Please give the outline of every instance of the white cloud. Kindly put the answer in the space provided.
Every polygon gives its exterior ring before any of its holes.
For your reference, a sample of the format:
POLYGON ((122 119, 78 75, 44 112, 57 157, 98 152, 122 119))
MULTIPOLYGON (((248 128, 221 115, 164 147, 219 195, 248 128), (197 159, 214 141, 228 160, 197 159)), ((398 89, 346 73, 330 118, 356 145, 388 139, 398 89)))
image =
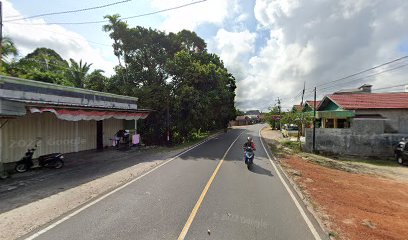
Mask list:
POLYGON ((257 0, 255 6, 255 15, 260 24, 267 26, 274 24, 282 18, 285 17, 290 17, 295 9, 300 5, 300 0, 257 0))
MULTIPOLYGON (((40 47, 44 47, 53 49, 65 59, 72 58, 77 61, 81 59, 86 62, 93 63, 92 67, 95 69, 100 69, 104 70, 106 75, 110 75, 114 73, 113 67, 117 64, 111 61, 106 60, 107 56, 112 56, 112 50, 108 48, 100 49, 92 47, 84 37, 77 33, 70 31, 59 25, 29 25, 33 23, 44 23, 44 20, 40 19, 33 20, 18 21, 18 24, 4 22, 4 29, 5 35, 10 37, 15 43, 21 55, 25 55, 40 47)), ((19 18, 23 17, 13 6, 9 1, 3 1, 4 11, 7 14, 3 17, 11 16, 19 18)))
MULTIPOLYGON (((373 0, 256 0, 254 9, 243 9, 252 5, 244 0, 208 0, 201 3, 156 15, 162 22, 160 29, 175 32, 185 29, 196 31, 201 26, 212 25, 208 32, 216 32, 215 36, 202 36, 208 44, 209 51, 217 53, 237 79, 237 106, 243 109, 256 108, 265 109, 276 101, 277 97, 286 98, 283 105, 298 103, 301 99, 291 100, 299 91, 305 80, 308 88, 360 71, 404 55, 401 49, 408 47, 408 34, 406 30, 408 21, 408 1, 404 0, 383 1, 373 0), (248 25, 253 23, 254 17, 259 31, 255 33, 249 30, 248 25)), ((60 26, 43 26, 39 28, 30 26, 5 24, 5 32, 11 35, 22 52, 27 53, 41 46, 53 48, 65 58, 83 59, 88 62, 93 62, 95 67, 109 71, 116 63, 110 48, 99 49, 91 46, 85 38, 60 26), (112 63, 104 59, 112 59, 112 63)), ((334 86, 330 89, 325 89, 327 93, 343 88, 355 87, 365 82, 373 84, 375 88, 400 84, 405 79, 407 67, 356 82, 334 86)), ((152 0, 150 4, 154 8, 159 10, 193 2, 186 0, 176 0, 172 1, 152 0)), ((3 1, 6 15, 20 15, 8 1, 3 1)), ((306 98, 311 99, 310 93, 306 98)))
POLYGON ((243 79, 247 73, 246 72, 247 66, 247 62, 250 56, 254 53, 255 49, 255 44, 256 34, 250 32, 246 30, 239 32, 230 32, 224 29, 219 29, 215 37, 211 42, 210 46, 210 50, 218 53, 228 69, 232 72, 238 81, 243 79))
MULTIPOLYGON (((273 104, 278 96, 286 98, 285 106, 300 102, 300 97, 294 100, 290 99, 295 96, 303 86, 305 80, 307 87, 312 87, 382 63, 404 55, 398 48, 408 40, 408 33, 405 26, 408 21, 408 1, 402 0, 389 1, 353 0, 332 1, 328 0, 310 0, 306 1, 284 0, 257 0, 254 10, 255 16, 260 26, 271 31, 266 43, 248 62, 249 68, 247 77, 242 81, 238 83, 238 91, 237 100, 241 108, 265 108, 269 105, 273 104)), ((403 79, 403 74, 389 73, 341 85, 334 86, 319 93, 329 93, 342 88, 356 87, 360 84, 367 82, 379 87, 401 83, 403 79)), ((310 93, 307 98, 312 98, 310 93)))
MULTIPOLYGON (((218 25, 222 24, 224 20, 230 13, 233 0, 207 0, 207 1, 186 7, 175 10, 162 13, 162 16, 164 16, 164 21, 161 28, 169 32, 177 32, 184 29, 194 30, 201 24, 206 23, 210 23, 218 25)), ((154 8, 161 9, 169 8, 186 4, 191 2, 183 0, 166 1, 158 0, 152 0, 151 4, 154 8)))
POLYGON ((247 20, 248 18, 248 14, 244 13, 242 13, 242 14, 238 16, 236 21, 239 22, 243 22, 247 20))

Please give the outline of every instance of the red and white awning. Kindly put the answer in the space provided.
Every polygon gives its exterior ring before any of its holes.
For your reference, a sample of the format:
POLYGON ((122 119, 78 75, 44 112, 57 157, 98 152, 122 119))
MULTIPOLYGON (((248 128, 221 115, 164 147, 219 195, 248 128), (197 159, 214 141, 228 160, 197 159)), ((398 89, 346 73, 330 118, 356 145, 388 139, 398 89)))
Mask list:
POLYGON ((133 120, 144 119, 150 114, 147 112, 134 112, 112 111, 101 111, 89 110, 91 111, 85 110, 62 109, 48 108, 44 108, 30 107, 29 110, 32 113, 36 113, 51 112, 55 114, 59 119, 64 120, 70 121, 91 120, 95 120, 97 121, 111 118, 129 120, 133 120))

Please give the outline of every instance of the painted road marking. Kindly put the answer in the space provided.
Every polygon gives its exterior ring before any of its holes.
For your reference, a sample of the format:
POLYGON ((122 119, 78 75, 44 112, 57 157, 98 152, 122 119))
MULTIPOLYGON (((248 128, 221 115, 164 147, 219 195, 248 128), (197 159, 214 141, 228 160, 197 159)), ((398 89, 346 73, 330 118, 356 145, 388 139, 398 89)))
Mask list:
POLYGON ((244 131, 238 135, 238 136, 232 143, 227 150, 218 164, 216 168, 207 183, 201 194, 192 211, 183 229, 178 238, 178 240, 184 240, 189 229, 201 205, 204 198, 214 179, 226 156, 234 144, 243 133, 244 131))
MULTIPOLYGON (((267 155, 279 178, 288 192, 290 196, 294 202, 301 215, 305 221, 311 232, 316 240, 321 240, 321 239, 315 228, 306 214, 298 201, 294 195, 292 191, 284 180, 278 169, 275 164, 272 160, 263 142, 262 136, 261 135, 261 131, 262 129, 259 130, 259 135, 261 143, 267 155)), ((275 156, 272 157, 276 160, 275 156)))
POLYGON ((126 187, 131 184, 147 175, 161 167, 169 163, 180 156, 188 152, 214 138, 218 136, 216 135, 215 135, 191 147, 172 158, 162 163, 145 173, 125 184, 115 189, 87 204, 73 212, 61 219, 57 221, 45 228, 41 230, 26 238, 24 239, 26 240, 30 240, 34 239, 50 230, 60 224, 76 215, 84 210, 101 201, 109 196, 126 187))

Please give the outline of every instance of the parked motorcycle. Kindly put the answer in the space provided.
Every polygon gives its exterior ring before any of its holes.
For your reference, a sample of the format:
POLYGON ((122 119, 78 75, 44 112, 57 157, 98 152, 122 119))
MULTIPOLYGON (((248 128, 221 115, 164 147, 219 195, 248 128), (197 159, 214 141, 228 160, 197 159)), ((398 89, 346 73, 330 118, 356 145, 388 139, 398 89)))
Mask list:
POLYGON ((31 168, 40 167, 54 168, 57 169, 62 168, 64 165, 63 157, 64 158, 63 154, 59 153, 54 153, 40 156, 38 159, 38 166, 34 166, 33 155, 37 148, 37 144, 35 144, 35 147, 27 150, 24 157, 19 161, 16 163, 15 170, 20 173, 21 173, 25 172, 31 168))
POLYGON ((253 147, 248 146, 244 149, 245 151, 245 164, 246 164, 248 169, 250 169, 252 166, 254 158, 254 152, 252 148, 253 147))
POLYGON ((408 161, 408 139, 402 138, 400 142, 394 147, 394 152, 395 158, 399 164, 404 164, 404 162, 408 161))

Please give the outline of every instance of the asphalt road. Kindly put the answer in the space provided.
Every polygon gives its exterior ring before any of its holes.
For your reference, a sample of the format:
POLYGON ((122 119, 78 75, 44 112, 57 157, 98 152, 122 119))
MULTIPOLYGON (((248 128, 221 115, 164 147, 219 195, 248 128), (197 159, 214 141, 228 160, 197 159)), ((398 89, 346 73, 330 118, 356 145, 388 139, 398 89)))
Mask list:
POLYGON ((322 240, 327 238, 308 212, 303 216, 269 160, 260 142, 259 133, 260 125, 253 125, 244 130, 236 129, 210 140, 162 166, 107 197, 84 209, 77 214, 57 224, 52 224, 35 239, 178 239, 184 228, 186 239, 316 239, 311 230, 315 229, 322 240), (249 171, 243 162, 243 153, 242 146, 248 136, 252 136, 257 147, 253 170, 249 171), (311 224, 307 225, 306 219, 310 219, 311 224), (189 221, 190 227, 185 227, 189 221), (194 216, 193 209, 197 210, 194 216))

